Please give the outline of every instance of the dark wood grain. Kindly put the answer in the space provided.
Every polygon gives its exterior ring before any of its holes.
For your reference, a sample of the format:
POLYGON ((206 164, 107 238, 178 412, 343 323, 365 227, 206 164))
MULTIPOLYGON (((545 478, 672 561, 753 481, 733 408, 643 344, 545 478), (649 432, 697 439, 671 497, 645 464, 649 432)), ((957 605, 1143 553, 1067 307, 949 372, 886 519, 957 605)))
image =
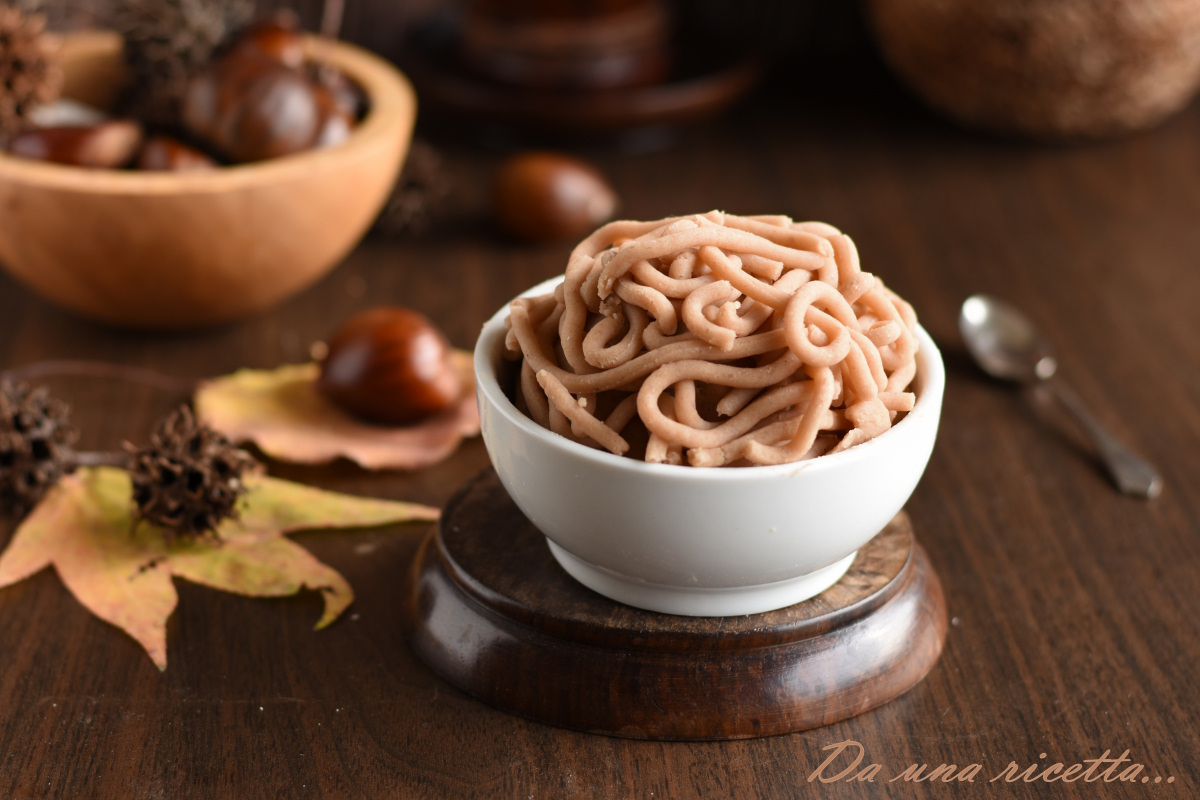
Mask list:
MULTIPOLYGON (((349 579, 358 597, 349 615, 324 632, 312 632, 321 604, 313 592, 286 600, 251 600, 180 583, 180 604, 169 624, 169 669, 160 674, 130 638, 86 614, 48 570, 0 593, 0 797, 257 798, 793 798, 1194 798, 1200 790, 1200 269, 1200 107, 1192 106, 1156 130, 1093 145, 1047 146, 983 137, 932 118, 873 65, 810 64, 775 79, 724 118, 684 132, 669 150, 639 155, 589 153, 621 195, 623 215, 644 218, 715 208, 830 220, 855 237, 865 265, 912 302, 948 360, 946 400, 937 448, 907 511, 944 589, 951 624, 941 659, 920 685, 871 712, 813 731, 754 740, 686 743, 636 741, 561 730, 498 711, 454 689, 421 663, 401 635, 406 576, 429 524, 296 538, 349 579), (1083 394, 1101 420, 1159 466, 1167 480, 1163 496, 1149 503, 1116 494, 1077 435, 1020 391, 985 379, 966 361, 954 327, 959 302, 977 290, 995 293, 1028 308, 1060 350, 1060 374, 1083 394), (1148 783, 988 783, 1010 764, 1071 764, 1128 749, 1148 783), (831 744, 861 742, 865 760, 884 766, 875 782, 808 782, 831 744), (984 768, 973 783, 887 781, 911 765, 976 762, 984 768)), ((167 336, 124 333, 79 321, 0 276, 0 367, 53 358, 102 358, 191 378, 297 360, 356 310, 384 303, 409 304, 432 318, 458 347, 470 347, 483 321, 510 296, 562 270, 570 244, 515 246, 474 216, 445 224, 424 238, 368 239, 319 285, 263 315, 228 327, 167 336)), ((153 421, 181 397, 116 381, 62 379, 49 382, 73 406, 85 449, 144 441, 153 421)), ((311 469, 271 463, 272 473, 333 489, 442 505, 488 461, 477 439, 441 464, 412 474, 368 473, 343 464, 311 469)), ((482 192, 500 156, 436 137, 465 192, 482 192)), ((351 18, 388 17, 394 4, 349 3, 351 18)))
POLYGON ((911 689, 935 664, 946 635, 946 613, 941 587, 903 512, 861 550, 844 578, 817 597, 781 610, 737 617, 683 617, 649 612, 616 603, 579 585, 553 559, 543 537, 510 498, 490 469, 468 483, 447 505, 437 532, 425 540, 415 560, 407 621, 414 650, 442 677, 481 701, 532 719, 578 730, 640 739, 723 740, 779 735, 826 725, 869 710, 911 689))

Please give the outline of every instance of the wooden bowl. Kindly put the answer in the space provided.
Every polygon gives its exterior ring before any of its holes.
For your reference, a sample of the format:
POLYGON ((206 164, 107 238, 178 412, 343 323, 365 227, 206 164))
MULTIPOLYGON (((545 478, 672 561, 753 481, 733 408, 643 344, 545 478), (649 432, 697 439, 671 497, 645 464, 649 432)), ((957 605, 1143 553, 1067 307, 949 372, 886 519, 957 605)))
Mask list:
POLYGON ((1192 0, 1141 0, 1136 3, 1089 0, 1045 0, 1025 3, 1000 0, 949 2, 942 0, 869 0, 866 7, 883 55, 896 73, 930 106, 967 125, 1002 133, 1061 140, 1110 137, 1154 126, 1189 103, 1200 85, 1200 5, 1192 0))
MULTIPOLYGON (((259 311, 312 284, 343 259, 366 231, 387 198, 410 143, 416 111, 415 95, 407 79, 388 63, 353 46, 308 40, 309 56, 335 65, 366 91, 371 110, 344 144, 281 158, 202 173, 163 173, 93 170, 16 159, 0 154, 0 264, 27 286, 67 309, 118 326, 153 329, 178 329, 218 323, 259 311)), ((65 96, 107 108, 124 78, 117 35, 89 31, 64 37, 65 96)))

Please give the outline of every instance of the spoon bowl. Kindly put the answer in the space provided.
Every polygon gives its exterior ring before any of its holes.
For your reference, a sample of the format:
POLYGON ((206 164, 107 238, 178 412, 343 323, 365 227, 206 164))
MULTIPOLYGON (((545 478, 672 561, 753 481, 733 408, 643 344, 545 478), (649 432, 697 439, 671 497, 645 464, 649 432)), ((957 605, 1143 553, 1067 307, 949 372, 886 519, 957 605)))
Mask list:
POLYGON ((965 299, 960 311, 959 328, 967 349, 983 371, 995 378, 1022 383, 1042 382, 1080 423, 1095 443, 1099 455, 1117 487, 1127 494, 1149 498, 1157 496, 1161 492, 1162 480, 1156 470, 1107 431, 1092 415, 1076 395, 1060 383, 1048 380, 1057 372, 1057 363, 1049 343, 1032 321, 1014 306, 988 295, 978 294, 965 299))
POLYGON ((1057 369, 1057 362, 1048 343, 1028 318, 1014 307, 1000 300, 984 295, 973 295, 963 303, 959 319, 960 332, 968 350, 979 366, 992 377, 1019 382, 1030 382, 1051 377, 1057 369))

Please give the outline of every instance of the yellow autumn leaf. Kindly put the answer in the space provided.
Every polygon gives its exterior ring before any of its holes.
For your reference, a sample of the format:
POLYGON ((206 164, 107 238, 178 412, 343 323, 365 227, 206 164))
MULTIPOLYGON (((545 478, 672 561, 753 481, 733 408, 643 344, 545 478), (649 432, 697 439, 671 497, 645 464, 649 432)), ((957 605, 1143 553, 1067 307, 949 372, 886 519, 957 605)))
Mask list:
POLYGON ((19 526, 0 558, 0 589, 52 565, 75 598, 95 615, 126 631, 139 642, 160 670, 167 668, 166 623, 178 600, 172 576, 231 592, 260 597, 292 595, 304 587, 322 592, 326 608, 316 628, 331 624, 353 600, 353 591, 343 577, 283 535, 292 531, 323 528, 353 528, 438 518, 439 510, 418 504, 348 496, 263 476, 249 476, 239 518, 225 520, 218 528, 220 540, 175 540, 168 545, 163 531, 148 523, 133 525, 129 473, 113 467, 85 467, 62 479, 19 526))
POLYGON ((299 545, 285 537, 220 544, 200 540, 180 543, 170 549, 170 572, 175 576, 213 588, 255 597, 272 597, 293 595, 303 588, 321 591, 325 604, 325 611, 315 627, 320 629, 332 623, 353 600, 352 588, 339 573, 322 563, 299 545))
POLYGON ((65 477, 53 487, 19 527, 0 559, 0 588, 14 583, 52 564, 68 590, 93 614, 122 629, 139 642, 160 669, 166 666, 166 623, 178 599, 165 563, 166 545, 162 532, 147 526, 132 527, 129 476, 122 470, 107 468, 83 469, 65 477))
POLYGON ((471 354, 454 349, 451 356, 466 388, 462 399, 443 412, 410 426, 389 426, 364 423, 336 407, 315 388, 320 368, 315 364, 288 365, 271 370, 244 370, 202 382, 193 401, 198 416, 203 422, 236 442, 250 441, 273 459, 309 464, 324 463, 344 456, 369 469, 415 469, 439 462, 455 450, 464 437, 477 435, 480 423, 475 398, 471 354))

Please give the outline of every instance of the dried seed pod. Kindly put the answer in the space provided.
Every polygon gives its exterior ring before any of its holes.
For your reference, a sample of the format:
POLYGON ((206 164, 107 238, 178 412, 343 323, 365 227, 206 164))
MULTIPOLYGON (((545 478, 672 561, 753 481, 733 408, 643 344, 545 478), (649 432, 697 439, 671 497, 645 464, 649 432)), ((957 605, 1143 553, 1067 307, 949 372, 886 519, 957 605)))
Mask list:
POLYGON ((440 153, 425 141, 418 138, 412 141, 401 172, 386 204, 375 224, 375 230, 388 235, 423 232, 452 207, 451 199, 454 195, 454 175, 446 167, 440 153))
POLYGON ((43 386, 33 389, 22 383, 15 384, 7 381, 0 382, 0 510, 19 516, 28 512, 61 477, 74 468, 77 432, 68 422, 70 406, 51 396, 43 386))
POLYGON ((130 472, 136 518, 161 526, 169 537, 215 535, 218 524, 223 520, 236 515, 236 501, 247 490, 241 477, 258 465, 255 459, 217 432, 197 420, 187 405, 178 408, 166 417, 152 435, 150 445, 141 449, 128 447, 131 455, 130 472))
POLYGON ((58 96, 63 78, 58 56, 50 37, 46 35, 46 18, 40 14, 27 14, 14 5, 0 5, 0 143, 27 123, 30 114, 41 105, 51 102, 58 96))
POLYGON ((113 4, 113 27, 122 34, 124 59, 130 79, 120 103, 123 113, 153 124, 177 124, 183 94, 190 79, 205 67, 232 32, 240 28, 252 15, 254 0, 123 0, 113 4))

